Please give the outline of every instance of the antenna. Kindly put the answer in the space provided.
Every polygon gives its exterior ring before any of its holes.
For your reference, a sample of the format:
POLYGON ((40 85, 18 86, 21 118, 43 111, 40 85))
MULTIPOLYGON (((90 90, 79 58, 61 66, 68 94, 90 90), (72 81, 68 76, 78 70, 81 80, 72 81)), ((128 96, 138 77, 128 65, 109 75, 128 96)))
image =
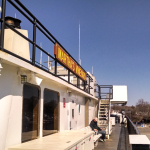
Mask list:
POLYGON ((79 23, 79 64, 81 65, 80 52, 80 20, 79 23))
MULTIPOLYGON (((49 71, 52 70, 52 61, 49 60, 49 55, 48 58, 48 67, 49 71)), ((49 53, 48 52, 48 54, 49 54, 49 53)))
MULTIPOLYGON (((41 50, 40 61, 40 68, 42 65, 42 52, 41 50)), ((42 43, 40 43, 40 47, 42 48, 42 43)))
MULTIPOLYGON (((49 55, 48 55, 48 70, 50 66, 49 66, 49 55)), ((48 53, 49 54, 49 53, 48 53)), ((51 69, 50 69, 51 70, 51 69)))
POLYGON ((92 67, 92 76, 93 74, 93 65, 92 67))

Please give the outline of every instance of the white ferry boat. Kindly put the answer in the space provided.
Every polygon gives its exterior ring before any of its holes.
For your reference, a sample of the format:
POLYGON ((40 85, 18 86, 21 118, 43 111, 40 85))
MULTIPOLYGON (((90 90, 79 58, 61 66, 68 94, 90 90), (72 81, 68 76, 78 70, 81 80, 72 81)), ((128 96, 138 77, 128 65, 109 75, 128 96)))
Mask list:
POLYGON ((0 58, 0 150, 14 150, 28 149, 33 150, 60 149, 81 149, 90 150, 94 149, 94 132, 90 130, 86 130, 94 117, 98 116, 98 126, 105 126, 108 137, 111 133, 110 109, 111 103, 125 104, 127 101, 127 86, 115 86, 111 85, 107 86, 104 85, 100 86, 96 81, 95 77, 90 73, 84 70, 80 64, 74 59, 62 45, 26 7, 18 0, 13 1, 9 0, 2 0, 1 19, 0 58), (21 18, 17 19, 9 16, 5 17, 5 12, 7 7, 7 3, 16 9, 30 22, 33 27, 33 39, 28 37, 29 31, 26 29, 21 29, 21 18), (37 30, 47 39, 53 49, 53 53, 48 52, 49 47, 46 49, 42 48, 36 41, 37 37, 37 30), (108 89, 108 92, 102 92, 103 89, 108 89))

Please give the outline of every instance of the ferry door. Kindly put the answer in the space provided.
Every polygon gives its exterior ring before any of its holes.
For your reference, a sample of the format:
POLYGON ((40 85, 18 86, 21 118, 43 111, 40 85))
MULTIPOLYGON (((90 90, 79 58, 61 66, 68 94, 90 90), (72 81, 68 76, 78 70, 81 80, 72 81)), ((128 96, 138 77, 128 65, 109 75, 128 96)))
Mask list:
POLYGON ((40 92, 38 87, 36 86, 31 85, 27 84, 24 84, 23 91, 23 104, 22 121, 22 142, 23 142, 35 139, 38 137, 38 117, 39 113, 38 115, 39 105, 39 92, 40 92))
POLYGON ((74 100, 70 100, 70 130, 75 130, 77 127, 77 121, 76 108, 76 102, 75 104, 74 100))
POLYGON ((44 99, 43 116, 43 136, 44 136, 58 132, 59 120, 59 93, 51 90, 49 89, 44 89, 44 99))

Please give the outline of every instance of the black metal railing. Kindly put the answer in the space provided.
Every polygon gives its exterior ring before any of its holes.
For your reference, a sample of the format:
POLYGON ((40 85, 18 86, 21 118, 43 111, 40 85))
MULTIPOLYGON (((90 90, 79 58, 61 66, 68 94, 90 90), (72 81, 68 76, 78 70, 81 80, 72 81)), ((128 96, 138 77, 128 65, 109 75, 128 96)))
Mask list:
POLYGON ((40 33, 44 35, 49 42, 53 44, 53 45, 57 43, 68 55, 72 60, 86 72, 80 65, 68 52, 60 43, 44 26, 26 7, 18 0, 2 0, 2 8, 0 21, 1 23, 1 29, 0 44, 0 48, 1 50, 27 62, 28 63, 37 67, 61 79, 86 92, 90 94, 90 89, 92 89, 92 88, 89 83, 94 81, 88 73, 86 73, 87 77, 87 81, 84 80, 77 75, 74 75, 75 78, 77 78, 77 82, 76 84, 72 84, 70 81, 70 75, 71 73, 74 74, 69 68, 66 68, 68 70, 68 74, 66 75, 68 78, 68 80, 66 80, 59 75, 57 73, 57 66, 60 65, 64 67, 65 68, 65 66, 60 62, 58 62, 56 58, 50 54, 48 53, 49 52, 37 44, 37 28, 40 33), (4 48, 4 32, 5 26, 10 29, 14 32, 20 36, 25 40, 29 42, 32 46, 31 60, 30 61, 24 58, 13 53, 7 49, 4 48), (13 27, 12 26, 5 22, 5 18, 6 8, 7 2, 11 4, 12 8, 13 7, 21 14, 32 24, 33 28, 33 38, 32 40, 29 38, 25 36, 13 27), (53 62, 54 60, 54 72, 49 71, 49 68, 39 63, 40 62, 36 60, 36 55, 37 49, 39 50, 48 57, 52 59, 53 62), (80 79, 82 83, 81 85, 80 83, 80 79))
POLYGON ((100 91, 100 99, 103 99, 108 100, 113 99, 113 85, 99 85, 100 91))
POLYGON ((126 116, 127 121, 127 125, 128 133, 131 134, 140 134, 140 133, 137 128, 136 125, 132 122, 128 116, 126 116))

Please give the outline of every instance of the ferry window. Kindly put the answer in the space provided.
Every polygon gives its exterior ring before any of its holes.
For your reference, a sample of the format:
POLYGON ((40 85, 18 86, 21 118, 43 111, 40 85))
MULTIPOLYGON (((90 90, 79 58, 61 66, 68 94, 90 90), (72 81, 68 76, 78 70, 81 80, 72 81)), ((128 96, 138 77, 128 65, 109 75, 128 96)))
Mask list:
POLYGON ((80 115, 81 113, 81 107, 79 103, 78 107, 78 111, 80 115))
POLYGON ((72 119, 74 119, 74 109, 72 109, 72 119))
POLYGON ((23 91, 23 105, 22 122, 22 142, 28 141, 34 139, 36 139, 38 135, 38 112, 39 108, 38 110, 39 104, 39 88, 35 86, 27 84, 24 84, 23 91))
POLYGON ((58 112, 59 108, 58 110, 59 100, 59 93, 48 89, 45 89, 44 92, 44 103, 43 118, 43 136, 51 134, 58 132, 58 121, 59 123, 58 116, 58 112))

